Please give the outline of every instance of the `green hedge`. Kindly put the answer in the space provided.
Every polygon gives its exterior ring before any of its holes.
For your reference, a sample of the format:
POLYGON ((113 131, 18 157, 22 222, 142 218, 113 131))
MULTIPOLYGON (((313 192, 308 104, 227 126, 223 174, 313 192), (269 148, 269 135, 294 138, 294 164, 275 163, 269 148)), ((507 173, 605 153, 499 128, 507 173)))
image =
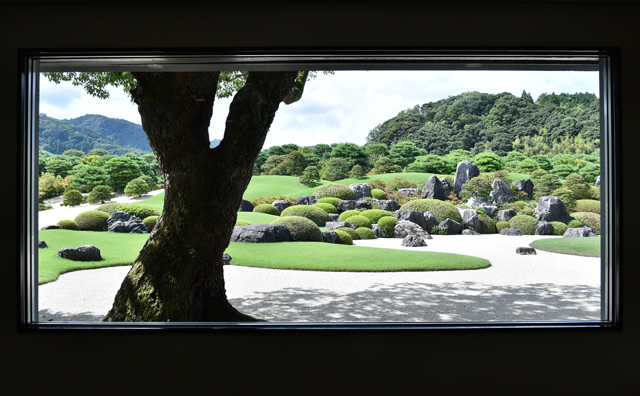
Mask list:
POLYGON ((147 217, 152 216, 160 216, 161 213, 149 206, 143 204, 129 203, 112 203, 108 204, 102 205, 95 209, 110 215, 118 211, 122 211, 126 212, 143 220, 147 217))
POLYGON ((451 203, 434 199, 418 199, 416 200, 410 201, 400 207, 401 210, 409 209, 421 212, 430 211, 435 217, 437 222, 439 223, 449 218, 462 224, 462 218, 457 208, 451 203))
POLYGON ((283 225, 288 229, 291 235, 292 241, 297 242, 309 241, 310 242, 322 242, 324 241, 321 230, 316 223, 304 217, 296 216, 286 216, 275 220, 270 224, 277 225, 283 225))
POLYGON ((570 213, 571 217, 583 223, 584 227, 585 226, 591 227, 597 235, 601 235, 601 215, 599 214, 588 212, 577 212, 575 213, 570 213))
POLYGON ((79 214, 74 220, 78 225, 81 230, 86 231, 107 231, 107 220, 110 215, 102 211, 95 210, 93 211, 87 211, 79 214))

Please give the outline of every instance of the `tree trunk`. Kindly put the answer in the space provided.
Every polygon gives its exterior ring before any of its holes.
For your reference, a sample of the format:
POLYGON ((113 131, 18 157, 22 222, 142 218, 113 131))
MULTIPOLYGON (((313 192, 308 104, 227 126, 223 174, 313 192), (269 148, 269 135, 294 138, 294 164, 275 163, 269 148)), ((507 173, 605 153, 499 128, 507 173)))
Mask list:
POLYGON ((240 321, 257 320, 234 309, 227 300, 223 275, 222 256, 229 243, 243 194, 252 176, 253 166, 280 103, 291 92, 296 80, 297 72, 251 72, 244 87, 237 92, 230 107, 224 138, 219 146, 213 149, 209 148, 208 130, 219 76, 218 72, 196 73, 133 73, 139 85, 131 92, 141 115, 143 128, 156 155, 165 180, 165 198, 163 212, 143 249, 123 282, 112 307, 103 321, 162 321, 185 322, 208 321, 240 321))

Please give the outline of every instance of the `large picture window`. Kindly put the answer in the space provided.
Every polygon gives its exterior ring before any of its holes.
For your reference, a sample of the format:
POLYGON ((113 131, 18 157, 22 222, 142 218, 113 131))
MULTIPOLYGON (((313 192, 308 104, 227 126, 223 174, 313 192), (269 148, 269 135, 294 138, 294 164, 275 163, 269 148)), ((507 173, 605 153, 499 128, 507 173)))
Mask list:
POLYGON ((387 329, 580 327, 612 328, 619 327, 619 239, 617 52, 609 49, 549 50, 494 49, 484 50, 269 50, 93 52, 23 51, 22 81, 21 327, 27 329, 81 328, 212 329, 387 329))

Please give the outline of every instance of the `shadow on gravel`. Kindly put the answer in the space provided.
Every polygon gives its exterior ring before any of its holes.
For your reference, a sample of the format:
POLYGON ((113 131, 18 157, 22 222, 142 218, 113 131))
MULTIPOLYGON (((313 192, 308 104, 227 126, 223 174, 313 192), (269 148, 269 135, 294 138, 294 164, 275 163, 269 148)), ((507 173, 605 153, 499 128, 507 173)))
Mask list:
POLYGON ((76 322, 74 321, 83 322, 100 322, 105 315, 96 315, 87 312, 81 313, 52 312, 49 309, 39 310, 39 322, 46 322, 50 321, 57 322, 76 322))
POLYGON ((277 322, 438 322, 531 321, 600 320, 600 291, 598 287, 577 285, 563 286, 552 284, 535 284, 520 286, 493 286, 472 282, 458 282, 446 284, 406 283, 395 285, 375 285, 363 291, 343 294, 319 289, 288 288, 268 293, 257 293, 251 297, 230 299, 231 304, 242 312, 262 319, 277 322))

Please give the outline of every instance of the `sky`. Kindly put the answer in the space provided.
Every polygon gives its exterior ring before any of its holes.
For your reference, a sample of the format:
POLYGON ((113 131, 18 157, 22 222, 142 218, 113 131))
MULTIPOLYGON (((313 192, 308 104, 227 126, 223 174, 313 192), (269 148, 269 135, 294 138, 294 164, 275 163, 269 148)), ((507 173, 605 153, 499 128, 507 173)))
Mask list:
MULTIPOLYGON (((319 74, 316 78, 307 82, 302 100, 290 105, 281 104, 267 137, 263 148, 290 143, 302 146, 349 142, 364 146, 369 131, 401 111, 415 106, 471 91, 476 91, 495 94, 505 92, 518 96, 525 90, 536 100, 541 93, 566 93, 587 92, 599 95, 598 72, 583 72, 571 71, 555 72, 533 71, 477 71, 337 71, 332 75, 319 74)), ((40 112, 57 119, 71 119, 87 114, 98 114, 142 124, 136 106, 121 88, 110 88, 110 99, 103 100, 89 96, 82 89, 67 82, 57 85, 42 77, 40 89, 40 112)), ((223 138, 224 125, 231 99, 216 99, 209 131, 210 140, 223 138)))

